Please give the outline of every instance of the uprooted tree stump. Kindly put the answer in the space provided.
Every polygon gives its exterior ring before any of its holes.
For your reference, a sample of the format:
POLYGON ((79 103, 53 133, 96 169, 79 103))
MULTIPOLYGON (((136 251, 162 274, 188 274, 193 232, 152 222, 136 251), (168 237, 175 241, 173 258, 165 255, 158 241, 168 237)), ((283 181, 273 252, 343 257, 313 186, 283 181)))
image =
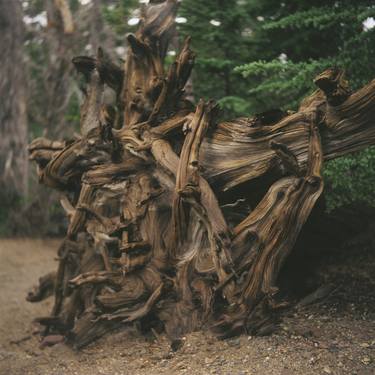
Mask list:
POLYGON ((139 32, 127 37, 129 47, 124 68, 118 67, 100 49, 96 57, 77 57, 72 62, 86 80, 85 99, 81 109, 81 136, 75 140, 61 142, 38 138, 29 145, 30 158, 37 163, 40 182, 66 193, 61 201, 70 221, 66 237, 58 251, 58 271, 40 279, 40 284, 27 295, 30 301, 40 300, 53 292, 55 300, 51 315, 36 320, 45 326, 44 336, 60 334, 79 348, 105 333, 122 325, 137 321, 143 329, 163 329, 174 344, 186 332, 209 326, 221 338, 247 331, 253 334, 264 331, 284 304, 278 295, 277 278, 284 261, 293 248, 297 237, 323 189, 321 170, 323 161, 358 150, 375 143, 375 81, 354 93, 350 91, 341 70, 335 68, 325 71, 314 80, 319 90, 303 101, 297 113, 274 110, 251 117, 220 123, 215 122, 216 106, 211 102, 200 101, 196 107, 184 98, 184 88, 193 67, 194 55, 186 39, 174 63, 164 73, 164 59, 173 30, 177 4, 175 0, 145 6, 139 32), (105 87, 114 90, 117 103, 104 105, 102 98, 105 87))

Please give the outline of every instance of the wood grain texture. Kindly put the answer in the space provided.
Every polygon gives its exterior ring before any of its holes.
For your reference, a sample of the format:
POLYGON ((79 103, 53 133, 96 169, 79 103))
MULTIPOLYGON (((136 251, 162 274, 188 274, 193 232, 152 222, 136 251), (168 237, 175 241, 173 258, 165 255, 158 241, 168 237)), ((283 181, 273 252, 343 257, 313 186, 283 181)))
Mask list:
POLYGON ((140 27, 136 34, 128 36, 129 50, 124 67, 116 66, 100 49, 96 57, 77 57, 72 62, 87 81, 86 98, 81 109, 81 138, 64 142, 35 139, 29 147, 30 157, 37 163, 40 182, 65 193, 62 203, 70 222, 65 240, 58 253, 59 265, 56 276, 50 275, 28 297, 32 300, 41 299, 51 285, 55 285, 55 304, 51 315, 38 320, 46 326, 45 335, 62 334, 78 348, 121 325, 136 321, 144 329, 165 330, 175 348, 183 333, 209 326, 222 338, 243 332, 265 332, 283 304, 278 299, 277 277, 301 230, 323 189, 321 170, 324 161, 358 150, 375 143, 375 80, 356 92, 351 92, 341 70, 331 68, 314 79, 319 89, 310 97, 305 99, 296 113, 275 110, 228 122, 217 123, 215 103, 202 101, 195 106, 185 98, 184 88, 193 67, 194 55, 186 39, 174 63, 165 72, 164 61, 169 41, 173 33, 177 1, 151 2, 143 11, 140 27), (116 99, 111 105, 103 103, 102 94, 105 87, 114 90, 116 99))

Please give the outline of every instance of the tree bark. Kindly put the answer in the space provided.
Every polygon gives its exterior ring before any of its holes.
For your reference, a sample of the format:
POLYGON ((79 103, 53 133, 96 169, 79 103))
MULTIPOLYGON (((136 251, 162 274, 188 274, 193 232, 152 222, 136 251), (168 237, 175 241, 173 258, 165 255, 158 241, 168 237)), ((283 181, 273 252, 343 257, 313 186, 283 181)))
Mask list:
POLYGON ((2 135, 0 143, 0 181, 2 186, 8 193, 15 194, 19 197, 26 196, 28 188, 28 158, 26 147, 28 141, 27 133, 26 95, 27 89, 23 49, 24 37, 23 16, 20 2, 14 1, 0 0, 0 43, 2 50, 0 61, 1 70, 0 79, 0 94, 1 98, 0 111, 0 131, 2 135))
MULTIPOLYGON (((46 135, 53 137, 60 137, 67 132, 67 122, 65 117, 73 90, 72 80, 73 70, 71 60, 74 54, 73 50, 76 34, 76 29, 69 3, 65 0, 46 0, 45 3, 47 14, 48 25, 45 37, 45 40, 48 46, 48 53, 49 59, 47 67, 44 74, 43 88, 45 93, 44 97, 46 110, 40 118, 46 135)), ((73 133, 73 129, 69 130, 73 133)))
POLYGON ((38 319, 46 328, 46 334, 63 333, 77 347, 82 347, 97 337, 121 325, 138 321, 144 329, 163 327, 176 348, 183 333, 209 326, 222 338, 243 332, 262 333, 271 325, 277 310, 286 305, 278 299, 277 276, 323 189, 321 170, 323 162, 375 143, 373 120, 375 113, 375 81, 352 94, 339 69, 328 69, 315 79, 319 90, 303 101, 297 114, 273 111, 228 122, 216 123, 216 105, 201 100, 196 107, 185 99, 184 90, 195 60, 187 39, 173 63, 165 73, 163 62, 173 31, 177 2, 170 0, 163 2, 153 2, 144 10, 141 25, 136 34, 128 36, 129 48, 125 67, 118 67, 99 50, 96 58, 78 56, 73 61, 77 70, 84 75, 87 83, 86 96, 81 115, 81 139, 57 143, 44 139, 35 139, 29 147, 31 158, 36 161, 41 182, 66 193, 62 203, 70 220, 66 238, 58 252, 60 260, 55 282, 55 303, 51 316, 38 319), (102 103, 104 86, 116 91, 117 99, 113 107, 102 103), (260 192, 265 190, 252 211, 245 203, 260 192), (119 114, 122 119, 121 127, 117 129, 119 114))

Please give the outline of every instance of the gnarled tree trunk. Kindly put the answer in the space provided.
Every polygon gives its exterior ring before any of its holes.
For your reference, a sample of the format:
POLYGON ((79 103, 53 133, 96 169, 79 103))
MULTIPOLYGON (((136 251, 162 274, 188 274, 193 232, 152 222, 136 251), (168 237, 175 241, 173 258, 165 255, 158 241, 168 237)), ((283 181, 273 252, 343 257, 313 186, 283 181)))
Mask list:
POLYGON ((62 203, 70 220, 66 238, 58 251, 59 263, 56 275, 50 274, 27 298, 38 301, 54 286, 55 302, 51 316, 37 319, 46 326, 45 334, 61 333, 79 348, 106 332, 119 326, 137 321, 146 328, 162 326, 175 344, 185 332, 209 326, 222 338, 246 331, 256 333, 265 329, 282 303, 278 299, 277 276, 323 188, 321 170, 323 161, 358 150, 375 143, 373 120, 375 113, 375 81, 355 93, 350 92, 341 72, 336 69, 327 70, 315 79, 319 90, 303 101, 298 112, 291 114, 275 111, 222 123, 215 121, 216 108, 213 103, 201 101, 195 107, 184 98, 184 88, 194 63, 194 55, 187 39, 174 63, 164 72, 164 59, 173 30, 177 1, 169 0, 159 4, 154 2, 143 11, 143 19, 137 34, 128 36, 129 49, 124 68, 117 67, 100 48, 96 57, 77 57, 72 61, 87 80, 86 99, 81 108, 81 139, 63 142, 35 139, 29 147, 31 158, 36 161, 41 182, 65 193, 62 203), (102 94, 106 85, 115 91, 117 99, 113 106, 102 105, 102 94), (257 204, 252 211, 247 204, 257 204), (259 198, 259 191, 267 191, 259 198))

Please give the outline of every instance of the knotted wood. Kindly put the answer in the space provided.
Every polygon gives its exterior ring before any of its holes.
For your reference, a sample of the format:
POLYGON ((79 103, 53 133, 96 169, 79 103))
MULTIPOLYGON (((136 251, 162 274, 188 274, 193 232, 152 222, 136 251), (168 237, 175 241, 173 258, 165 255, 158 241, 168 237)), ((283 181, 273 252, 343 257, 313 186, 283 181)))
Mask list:
POLYGON ((69 219, 67 234, 58 252, 58 272, 40 279, 40 285, 30 292, 28 299, 33 302, 47 296, 54 287, 55 302, 51 316, 39 318, 39 322, 46 326, 45 335, 60 334, 78 348, 111 330, 136 321, 145 329, 165 330, 176 348, 183 333, 206 327, 212 328, 221 338, 247 331, 255 334, 264 331, 284 303, 279 299, 277 284, 278 275, 314 205, 323 190, 321 170, 324 161, 358 150, 375 143, 375 80, 352 94, 342 72, 336 68, 325 71, 314 80, 319 89, 310 97, 305 99, 296 113, 275 110, 218 124, 216 105, 202 100, 196 106, 184 98, 184 88, 193 67, 194 55, 186 39, 174 63, 165 71, 164 60, 173 31, 177 2, 169 0, 157 4, 153 2, 142 11, 143 19, 136 34, 127 36, 129 47, 124 67, 117 66, 100 48, 96 57, 76 57, 72 63, 86 79, 85 100, 81 108, 81 137, 64 142, 35 139, 29 147, 30 158, 36 162, 41 183, 63 192, 62 204, 69 219), (116 100, 111 105, 102 103, 104 88, 114 89, 116 100))

